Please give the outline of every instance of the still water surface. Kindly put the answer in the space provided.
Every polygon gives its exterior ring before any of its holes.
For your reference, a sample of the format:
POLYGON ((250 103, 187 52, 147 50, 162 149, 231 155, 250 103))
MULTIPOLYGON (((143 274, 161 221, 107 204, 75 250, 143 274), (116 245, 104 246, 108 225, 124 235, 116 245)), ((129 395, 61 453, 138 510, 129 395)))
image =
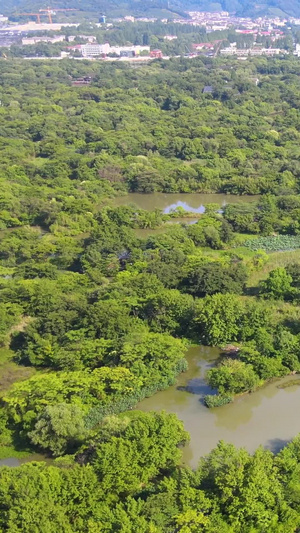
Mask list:
MULTIPOLYGON (((300 376, 288 376, 268 384, 254 393, 238 397, 232 404, 208 410, 203 403, 203 396, 211 391, 205 381, 204 377, 208 369, 214 366, 221 353, 217 348, 201 347, 193 347, 188 350, 187 357, 189 368, 187 372, 180 375, 175 385, 144 400, 136 408, 143 411, 165 411, 176 414, 184 423, 185 428, 190 434, 191 438, 190 443, 183 449, 183 462, 195 469, 200 457, 210 452, 221 439, 231 443, 238 447, 244 447, 252 453, 260 444, 275 452, 279 451, 284 445, 300 432, 300 420, 298 407, 300 403, 300 376), (299 384, 282 389, 280 385, 297 380, 299 384)), ((22 459, 10 458, 0 460, 0 466, 17 466, 29 461, 50 460, 40 454, 33 454, 22 459)))
POLYGON ((142 209, 151 211, 156 209, 160 209, 166 214, 174 211, 177 207, 181 207, 187 211, 197 213, 204 213, 206 205, 210 203, 216 203, 223 206, 229 203, 244 203, 253 202, 257 200, 260 196, 243 196, 220 194, 180 193, 154 193, 148 194, 130 193, 130 194, 115 199, 116 205, 123 205, 134 204, 142 209))
POLYGON ((214 365, 219 356, 219 350, 215 348, 201 347, 194 347, 189 349, 187 356, 189 364, 189 370, 178 378, 176 385, 141 402, 137 408, 143 411, 165 411, 177 414, 184 423, 185 428, 190 434, 191 440, 184 450, 183 462, 195 468, 200 457, 210 452, 221 439, 231 443, 238 447, 244 447, 252 453, 260 444, 275 452, 279 451, 285 444, 300 432, 300 420, 298 407, 300 403, 300 386, 296 385, 283 389, 279 388, 282 384, 292 380, 298 380, 300 385, 300 376, 288 376, 267 385, 255 392, 240 397, 231 404, 208 410, 203 404, 203 396, 211 391, 203 378, 207 370, 214 365))
POLYGON ((29 462, 35 461, 39 462, 43 461, 47 462, 51 461, 47 457, 41 454, 35 453, 22 458, 10 457, 3 459, 0 460, 0 467, 3 466, 16 467, 29 462))

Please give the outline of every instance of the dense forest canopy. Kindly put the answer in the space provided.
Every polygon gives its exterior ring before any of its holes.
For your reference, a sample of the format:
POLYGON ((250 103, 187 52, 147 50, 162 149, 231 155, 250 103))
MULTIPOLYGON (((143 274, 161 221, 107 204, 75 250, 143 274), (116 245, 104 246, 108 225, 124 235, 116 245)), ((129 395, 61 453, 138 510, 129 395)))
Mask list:
POLYGON ((187 367, 185 354, 192 343, 219 347, 222 352, 217 364, 206 375, 211 392, 203 400, 209 409, 226 404, 274 379, 300 372, 300 150, 300 62, 290 55, 276 59, 258 58, 245 61, 206 58, 158 60, 136 69, 121 63, 5 59, 0 60, 0 373, 0 457, 22 457, 34 452, 43 453, 48 462, 33 462, 16 468, 0 467, 0 530, 11 532, 166 533, 295 533, 300 527, 299 483, 300 443, 298 436, 276 455, 260 448, 252 455, 222 442, 192 471, 182 464, 181 448, 190 438, 176 415, 155 412, 145 413, 136 408, 142 399, 170 386, 187 367), (117 198, 131 193, 214 192, 248 195, 248 202, 208 203, 204 214, 141 209, 129 201, 120 206, 117 198), (86 77, 88 84, 73 84, 86 77), (202 92, 205 86, 213 87, 209 93, 202 92))
MULTIPOLYGON (((257 59, 243 64, 235 60, 199 58, 191 61, 183 59, 166 62, 155 62, 146 67, 133 69, 123 64, 116 65, 66 61, 55 64, 37 61, 32 64, 1 62, 1 139, 4 156, 1 162, 3 170, 2 179, 11 174, 12 163, 24 179, 12 187, 9 182, 5 187, 8 191, 7 208, 13 218, 21 216, 19 204, 8 198, 19 190, 22 195, 26 194, 26 180, 43 185, 46 196, 52 192, 53 179, 57 178, 78 195, 89 195, 108 184, 116 191, 147 192, 221 192, 237 194, 292 194, 299 191, 299 97, 300 93, 299 78, 300 65, 297 60, 289 57, 278 60, 257 59), (83 76, 91 76, 93 83, 83 87, 73 87, 72 82, 83 76), (202 93, 207 84, 213 88, 211 94, 202 93)), ((28 209, 27 220, 38 220, 34 211, 28 209)), ((4 227, 11 223, 4 219, 4 227)))

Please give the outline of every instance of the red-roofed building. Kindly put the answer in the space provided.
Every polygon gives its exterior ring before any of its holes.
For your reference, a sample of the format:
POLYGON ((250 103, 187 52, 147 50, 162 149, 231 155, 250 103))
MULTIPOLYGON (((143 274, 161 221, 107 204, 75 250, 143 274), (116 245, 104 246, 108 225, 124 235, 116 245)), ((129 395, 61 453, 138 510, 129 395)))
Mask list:
POLYGON ((199 43, 197 44, 192 44, 192 48, 195 50, 202 50, 206 49, 209 50, 214 48, 214 43, 199 43))
POLYGON ((248 35, 255 34, 257 34, 257 30, 243 30, 235 29, 236 33, 248 35))
POLYGON ((77 50, 81 51, 82 47, 82 45, 80 44, 76 44, 78 45, 68 46, 67 49, 70 50, 75 50, 73 51, 77 50))
POLYGON ((163 54, 161 50, 157 49, 150 51, 150 57, 153 58, 162 58, 163 56, 163 54))

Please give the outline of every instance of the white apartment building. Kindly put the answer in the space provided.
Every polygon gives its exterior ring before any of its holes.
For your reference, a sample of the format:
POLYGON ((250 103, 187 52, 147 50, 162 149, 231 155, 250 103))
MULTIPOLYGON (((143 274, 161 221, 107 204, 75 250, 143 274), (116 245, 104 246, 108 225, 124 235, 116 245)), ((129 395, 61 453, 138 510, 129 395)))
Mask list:
POLYGON ((239 57, 245 57, 249 55, 252 56, 260 56, 264 55, 269 56, 280 55, 278 54, 287 53, 285 52, 287 51, 276 48, 262 48, 242 49, 238 49, 234 46, 231 45, 230 47, 226 48, 220 50, 220 54, 226 56, 233 56, 235 55, 239 57))
POLYGON ((85 35, 79 34, 81 35, 71 35, 67 37, 68 42, 74 42, 77 37, 85 40, 89 43, 96 43, 97 39, 96 36, 90 35, 85 35))
POLYGON ((80 50, 84 58, 85 57, 95 57, 103 55, 107 55, 110 51, 110 47, 109 43, 104 43, 106 44, 90 44, 82 45, 80 46, 80 50))
POLYGON ((225 48, 220 50, 220 54, 224 56, 235 56, 233 55, 240 56, 245 56, 249 54, 249 49, 238 49, 235 47, 230 46, 230 47, 225 48))
POLYGON ((40 42, 44 42, 53 44, 58 42, 62 42, 66 39, 64 35, 56 35, 58 36, 50 37, 45 36, 43 37, 33 37, 23 38, 22 41, 22 45, 33 45, 40 42))
POLYGON ((295 56, 300 57, 300 44, 296 44, 295 50, 294 53, 295 56))
POLYGON ((132 53, 135 55, 140 55, 141 52, 146 52, 150 53, 150 46, 124 46, 120 47, 116 46, 111 47, 108 42, 104 44, 91 44, 81 45, 78 49, 82 52, 83 57, 95 57, 103 55, 114 54, 119 56, 123 53, 132 53))
POLYGON ((284 53, 288 53, 284 50, 283 50, 276 48, 262 48, 260 49, 250 49, 249 52, 251 56, 259 56, 264 55, 271 56, 278 55, 284 53))
POLYGON ((108 53, 114 53, 118 55, 121 55, 121 53, 133 53, 136 55, 140 55, 141 52, 150 52, 150 46, 143 46, 139 45, 135 46, 131 45, 133 46, 124 46, 120 47, 116 46, 114 47, 110 47, 110 49, 108 53))

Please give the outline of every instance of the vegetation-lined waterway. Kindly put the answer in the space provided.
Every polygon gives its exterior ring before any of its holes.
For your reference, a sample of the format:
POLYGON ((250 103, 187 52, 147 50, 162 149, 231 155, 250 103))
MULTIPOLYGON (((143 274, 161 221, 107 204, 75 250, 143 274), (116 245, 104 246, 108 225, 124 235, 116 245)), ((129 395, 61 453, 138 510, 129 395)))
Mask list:
POLYGON ((205 205, 212 203, 216 203, 222 206, 231 203, 243 203, 254 202, 259 196, 243 196, 220 194, 210 194, 190 193, 186 194, 182 193, 173 193, 169 194, 163 193, 157 193, 145 194, 131 193, 125 196, 117 198, 115 201, 117 205, 123 205, 134 204, 142 209, 151 211, 157 209, 161 209, 166 215, 179 207, 189 212, 201 214, 205 212, 205 205))
POLYGON ((138 408, 144 411, 158 411, 165 410, 172 413, 176 413, 183 422, 186 430, 190 433, 191 439, 189 445, 185 447, 183 461, 192 467, 196 467, 200 457, 210 452, 220 440, 233 443, 238 447, 242 446, 252 452, 260 445, 277 452, 300 431, 300 421, 298 411, 294 406, 299 405, 300 399, 300 376, 289 376, 270 383, 252 394, 247 394, 238 398, 231 404, 212 409, 206 408, 203 404, 203 398, 210 390, 204 379, 205 372, 215 363, 219 356, 219 350, 215 348, 201 347, 194 347, 189 349, 187 356, 189 367, 189 371, 179 377, 177 384, 140 403, 138 408), (299 379, 299 384, 284 388, 279 388, 284 384, 299 379))

